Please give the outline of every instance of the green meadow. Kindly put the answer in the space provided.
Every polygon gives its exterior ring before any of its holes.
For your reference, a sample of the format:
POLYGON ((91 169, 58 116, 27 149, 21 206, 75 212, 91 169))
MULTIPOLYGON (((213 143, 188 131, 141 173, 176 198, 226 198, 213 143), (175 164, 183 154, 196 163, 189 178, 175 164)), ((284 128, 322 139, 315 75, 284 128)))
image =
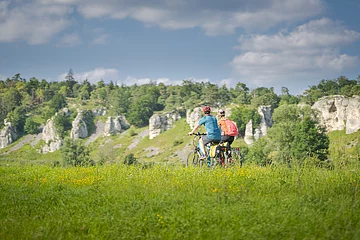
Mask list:
POLYGON ((108 165, 84 168, 78 167, 65 168, 42 165, 0 165, 0 239, 360 239, 360 172, 357 166, 330 169, 310 166, 294 167, 274 166, 262 167, 250 165, 225 169, 185 168, 181 166, 157 165, 128 166, 121 164, 108 164, 108 165))

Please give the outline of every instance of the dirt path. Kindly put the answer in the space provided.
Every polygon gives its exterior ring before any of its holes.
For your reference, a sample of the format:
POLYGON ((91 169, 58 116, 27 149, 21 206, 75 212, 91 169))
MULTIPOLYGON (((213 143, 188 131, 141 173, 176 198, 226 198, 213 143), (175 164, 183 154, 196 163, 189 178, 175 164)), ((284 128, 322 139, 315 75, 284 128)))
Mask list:
POLYGON ((149 130, 147 129, 143 131, 138 134, 137 136, 128 147, 128 149, 131 149, 137 146, 140 141, 140 140, 149 135, 149 130))
POLYGON ((92 134, 85 143, 85 146, 89 145, 90 143, 94 141, 99 137, 103 135, 103 132, 105 125, 106 124, 101 121, 99 119, 96 124, 96 129, 95 133, 92 134))

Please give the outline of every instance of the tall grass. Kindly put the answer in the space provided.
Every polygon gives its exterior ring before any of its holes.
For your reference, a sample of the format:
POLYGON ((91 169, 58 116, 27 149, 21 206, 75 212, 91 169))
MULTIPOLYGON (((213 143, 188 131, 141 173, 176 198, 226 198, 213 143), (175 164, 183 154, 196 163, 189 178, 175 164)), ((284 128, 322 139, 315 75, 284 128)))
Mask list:
POLYGON ((0 166, 0 239, 358 239, 360 235, 360 202, 359 198, 360 176, 359 168, 350 170, 330 170, 310 167, 306 168, 279 168, 248 166, 244 168, 218 169, 213 170, 175 167, 154 166, 146 169, 134 166, 108 165, 108 166, 85 168, 55 168, 47 166, 0 166))

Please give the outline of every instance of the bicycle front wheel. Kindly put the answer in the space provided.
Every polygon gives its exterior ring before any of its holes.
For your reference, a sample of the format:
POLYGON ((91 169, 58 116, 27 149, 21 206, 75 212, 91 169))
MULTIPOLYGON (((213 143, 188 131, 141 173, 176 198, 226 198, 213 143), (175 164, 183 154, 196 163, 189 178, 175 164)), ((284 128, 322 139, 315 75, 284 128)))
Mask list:
POLYGON ((200 161, 199 162, 199 157, 197 152, 193 151, 191 152, 190 152, 187 158, 186 163, 186 167, 193 166, 198 166, 200 161))

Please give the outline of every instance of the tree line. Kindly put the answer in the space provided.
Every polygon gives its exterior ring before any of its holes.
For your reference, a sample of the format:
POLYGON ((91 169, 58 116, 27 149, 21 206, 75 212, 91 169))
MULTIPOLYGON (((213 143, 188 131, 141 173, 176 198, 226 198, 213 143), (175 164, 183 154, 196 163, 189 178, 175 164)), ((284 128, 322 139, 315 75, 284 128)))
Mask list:
POLYGON ((153 82, 141 85, 118 85, 111 81, 107 84, 101 79, 95 84, 91 84, 87 79, 80 81, 75 79, 71 68, 63 81, 48 81, 44 79, 40 80, 34 77, 27 80, 16 74, 11 78, 0 80, 0 124, 2 128, 5 117, 16 126, 19 132, 32 133, 37 128, 35 123, 44 122, 61 109, 67 106, 69 99, 73 99, 84 105, 91 103, 95 107, 106 107, 111 115, 125 115, 130 124, 140 127, 147 125, 149 119, 155 111, 169 111, 177 109, 188 109, 202 105, 209 105, 215 107, 222 107, 228 104, 233 103, 243 106, 247 109, 255 109, 261 105, 271 105, 274 109, 284 104, 297 104, 301 102, 312 104, 319 98, 327 95, 342 94, 347 96, 360 95, 360 76, 355 80, 350 80, 344 76, 330 80, 321 80, 318 85, 311 86, 301 95, 295 96, 290 94, 286 87, 282 87, 281 94, 277 95, 272 87, 270 88, 261 87, 250 89, 244 83, 238 82, 235 87, 229 88, 225 85, 221 86, 208 82, 195 82, 191 80, 183 80, 182 85, 169 85, 153 82), (34 115, 38 115, 38 119, 33 119, 34 115))
MULTIPOLYGON (((43 123, 72 102, 83 105, 85 108, 104 107, 108 110, 110 115, 124 115, 130 124, 140 127, 147 125, 150 117, 157 111, 185 110, 204 105, 221 108, 229 104, 235 104, 239 107, 233 108, 231 118, 238 124, 240 135, 244 135, 246 123, 251 119, 255 128, 260 122, 260 117, 257 111, 258 106, 265 105, 271 105, 273 110, 273 127, 269 129, 268 135, 255 142, 251 148, 242 148, 247 161, 264 165, 274 162, 290 163, 296 161, 303 161, 307 158, 314 158, 322 161, 327 158, 329 141, 324 129, 320 127, 310 107, 298 107, 300 102, 311 105, 323 96, 334 95, 338 94, 347 96, 360 95, 360 75, 356 80, 351 80, 344 76, 328 80, 321 80, 318 85, 310 86, 303 94, 295 96, 290 94, 288 88, 282 87, 280 94, 276 94, 273 88, 260 87, 251 89, 239 81, 234 88, 229 88, 225 85, 221 86, 208 82, 197 82, 190 80, 183 80, 182 85, 166 85, 162 83, 151 82, 147 84, 127 86, 123 84, 119 85, 111 81, 107 84, 101 79, 95 84, 91 84, 88 80, 78 81, 74 78, 71 68, 63 81, 48 81, 44 79, 40 80, 34 77, 27 80, 16 74, 11 78, 0 80, 0 127, 3 127, 5 118, 15 126, 19 134, 30 134, 37 133, 40 124, 43 123)), ((75 111, 69 118, 61 114, 56 114, 55 123, 60 131, 61 136, 65 137, 71 128, 71 123, 76 115, 75 111)), ((63 152, 67 154, 66 149, 72 149, 79 146, 68 139, 65 143, 63 152)), ((73 155, 66 155, 67 159, 73 164, 77 164, 73 155)))

